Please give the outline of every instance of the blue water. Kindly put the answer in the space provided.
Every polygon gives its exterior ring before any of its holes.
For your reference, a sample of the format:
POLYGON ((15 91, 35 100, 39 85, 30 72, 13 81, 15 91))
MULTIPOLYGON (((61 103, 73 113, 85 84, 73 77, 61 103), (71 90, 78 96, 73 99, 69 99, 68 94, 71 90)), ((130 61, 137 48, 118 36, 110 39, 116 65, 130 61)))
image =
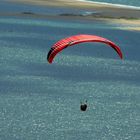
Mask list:
MULTIPOLYGON (((51 17, 43 19, 42 18, 34 19, 36 18, 8 17, 0 16, 0 140, 85 140, 139 140, 140 136, 139 132, 140 128, 140 71, 139 73, 140 67, 140 44, 139 40, 140 36, 140 32, 123 30, 119 29, 121 25, 115 25, 98 21, 91 21, 79 19, 63 19, 62 17, 56 18, 51 17), (50 47, 58 40, 68 36, 81 33, 88 34, 94 34, 105 37, 113 41, 121 47, 124 55, 124 61, 120 60, 114 50, 100 43, 86 43, 67 48, 57 56, 53 64, 48 64, 46 58, 50 47), (88 99, 88 108, 86 112, 81 112, 79 107, 80 105, 80 101, 84 101, 88 99)), ((33 8, 29 6, 28 8, 33 8)))
POLYGON ((140 7, 140 0, 91 0, 89 1, 98 2, 102 2, 116 4, 126 5, 133 6, 140 7))

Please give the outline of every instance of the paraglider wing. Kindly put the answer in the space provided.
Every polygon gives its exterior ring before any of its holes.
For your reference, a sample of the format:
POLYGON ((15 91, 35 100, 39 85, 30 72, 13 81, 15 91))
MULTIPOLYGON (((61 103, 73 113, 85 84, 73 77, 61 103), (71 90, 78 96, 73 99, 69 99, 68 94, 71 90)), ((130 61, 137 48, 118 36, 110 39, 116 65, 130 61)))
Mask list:
POLYGON ((64 49, 70 46, 81 43, 86 42, 99 42, 104 43, 113 48, 118 54, 121 59, 123 58, 122 52, 121 51, 119 47, 114 43, 109 40, 98 36, 92 35, 80 34, 82 35, 77 35, 73 36, 60 40, 54 44, 48 53, 47 58, 48 62, 51 63, 52 63, 52 62, 54 58, 57 54, 58 53, 64 49))

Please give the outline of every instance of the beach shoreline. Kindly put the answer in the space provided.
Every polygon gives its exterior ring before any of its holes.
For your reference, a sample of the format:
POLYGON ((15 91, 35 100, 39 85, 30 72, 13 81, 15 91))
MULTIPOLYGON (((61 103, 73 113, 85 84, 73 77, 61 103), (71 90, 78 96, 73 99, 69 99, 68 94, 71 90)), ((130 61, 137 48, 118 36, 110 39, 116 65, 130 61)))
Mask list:
POLYGON ((107 4, 93 2, 89 2, 78 0, 46 0, 8 0, 6 1, 12 2, 28 4, 38 5, 43 6, 62 7, 63 9, 63 7, 80 9, 89 10, 89 11, 92 10, 99 12, 98 11, 100 12, 100 17, 103 18, 116 18, 135 19, 140 19, 140 9, 135 9, 131 8, 127 7, 129 8, 124 7, 107 4))
MULTIPOLYGON (((107 22, 117 23, 121 24, 132 25, 135 27, 131 27, 131 30, 140 30, 140 10, 136 9, 116 6, 91 2, 88 2, 80 0, 41 0, 7 0, 8 2, 19 3, 34 5, 44 6, 49 7, 56 8, 54 7, 65 8, 70 8, 82 10, 89 11, 95 11, 96 13, 89 15, 83 16, 79 15, 75 15, 66 13, 59 15, 55 15, 54 17, 56 16, 70 18, 80 18, 94 20, 104 20, 107 22)), ((25 13, 19 13, 16 15, 24 16, 45 17, 45 15, 37 15, 25 13)))

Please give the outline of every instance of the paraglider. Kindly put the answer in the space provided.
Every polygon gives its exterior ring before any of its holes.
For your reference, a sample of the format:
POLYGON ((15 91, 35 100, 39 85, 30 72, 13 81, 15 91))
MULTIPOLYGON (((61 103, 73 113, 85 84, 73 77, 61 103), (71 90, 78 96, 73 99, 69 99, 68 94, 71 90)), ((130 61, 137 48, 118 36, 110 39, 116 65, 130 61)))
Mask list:
MULTIPOLYGON (((47 58, 48 62, 51 63, 52 63, 55 57, 59 52, 68 47, 72 46, 76 44, 87 42, 98 42, 106 44, 108 44, 106 45, 114 49, 118 55, 122 60, 123 56, 121 49, 113 42, 105 38, 99 36, 93 35, 81 34, 79 35, 71 36, 67 38, 62 39, 55 43, 51 48, 48 53, 47 58)), ((87 105, 87 100, 85 103, 81 103, 80 108, 81 111, 86 111, 88 106, 87 105)))
POLYGON ((63 40, 60 40, 53 45, 48 53, 47 58, 48 62, 51 63, 52 63, 55 56, 61 51, 66 48, 70 46, 74 46, 73 45, 85 42, 99 42, 104 43, 113 48, 117 53, 122 60, 123 56, 123 55, 120 49, 116 44, 109 40, 105 38, 99 36, 93 35, 82 34, 80 35, 70 36, 70 37, 62 39, 63 40))

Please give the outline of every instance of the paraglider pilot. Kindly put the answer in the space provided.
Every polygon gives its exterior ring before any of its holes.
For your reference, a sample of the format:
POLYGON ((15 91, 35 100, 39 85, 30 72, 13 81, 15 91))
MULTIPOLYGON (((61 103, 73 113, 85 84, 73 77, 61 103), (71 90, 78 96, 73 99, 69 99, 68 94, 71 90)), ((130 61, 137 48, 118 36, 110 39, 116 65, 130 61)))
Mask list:
POLYGON ((83 104, 81 101, 80 110, 82 111, 86 111, 87 107, 87 101, 83 104))

